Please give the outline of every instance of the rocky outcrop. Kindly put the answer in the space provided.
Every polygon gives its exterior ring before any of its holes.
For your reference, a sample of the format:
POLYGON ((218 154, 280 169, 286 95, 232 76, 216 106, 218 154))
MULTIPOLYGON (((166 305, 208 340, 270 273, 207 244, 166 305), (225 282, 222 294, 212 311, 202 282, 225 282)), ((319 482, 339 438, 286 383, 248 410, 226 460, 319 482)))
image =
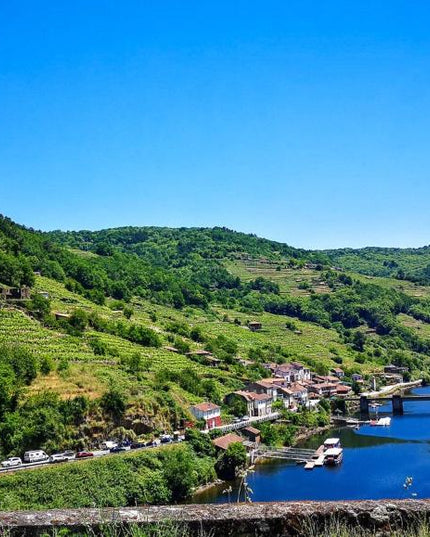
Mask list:
POLYGON ((332 524, 341 523, 355 528, 358 526, 382 536, 390 536, 393 530, 407 531, 430 519, 430 500, 387 500, 383 501, 317 502, 292 502, 241 504, 216 504, 142 507, 138 508, 59 510, 52 510, 40 512, 16 512, 0 513, 0 526, 8 529, 11 536, 38 536, 50 529, 64 527, 79 531, 89 527, 93 530, 113 524, 120 526, 141 525, 170 521, 174 521, 187 526, 190 535, 201 535, 206 533, 212 537, 292 537, 315 535, 315 530, 322 530, 332 524))

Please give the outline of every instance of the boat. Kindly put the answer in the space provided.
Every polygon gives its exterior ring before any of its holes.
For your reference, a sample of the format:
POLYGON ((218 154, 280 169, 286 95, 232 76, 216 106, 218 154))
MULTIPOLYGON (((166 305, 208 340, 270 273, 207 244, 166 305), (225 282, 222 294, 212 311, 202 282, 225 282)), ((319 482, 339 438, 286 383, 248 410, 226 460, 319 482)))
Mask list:
POLYGON ((340 439, 338 438, 329 438, 324 441, 324 449, 325 453, 328 449, 336 448, 340 448, 341 446, 340 439))
POLYGON ((391 418, 389 417, 385 417, 375 420, 371 420, 370 423, 371 426, 390 426, 391 424, 391 418))
POLYGON ((376 425, 381 426, 390 426, 391 424, 391 418, 389 417, 384 417, 379 419, 376 425))
POLYGON ((339 447, 335 448, 330 448, 326 450, 324 459, 324 463, 325 465, 334 466, 340 465, 343 459, 343 449, 339 447))

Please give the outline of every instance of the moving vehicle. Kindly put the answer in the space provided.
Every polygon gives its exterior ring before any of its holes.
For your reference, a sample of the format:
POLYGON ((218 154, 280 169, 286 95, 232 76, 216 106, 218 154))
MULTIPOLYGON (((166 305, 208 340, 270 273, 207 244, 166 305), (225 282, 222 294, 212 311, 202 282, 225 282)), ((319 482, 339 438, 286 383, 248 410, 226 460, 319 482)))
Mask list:
POLYGON ((24 452, 24 455, 23 459, 25 463, 30 463, 41 462, 45 461, 49 459, 49 456, 42 450, 32 450, 24 452))
POLYGON ((6 460, 0 463, 3 468, 9 468, 18 466, 22 465, 22 461, 21 458, 17 457, 11 457, 6 460))
POLYGON ((89 451, 81 451, 77 453, 76 454, 75 458, 78 459, 90 457, 93 457, 94 455, 94 453, 89 451))

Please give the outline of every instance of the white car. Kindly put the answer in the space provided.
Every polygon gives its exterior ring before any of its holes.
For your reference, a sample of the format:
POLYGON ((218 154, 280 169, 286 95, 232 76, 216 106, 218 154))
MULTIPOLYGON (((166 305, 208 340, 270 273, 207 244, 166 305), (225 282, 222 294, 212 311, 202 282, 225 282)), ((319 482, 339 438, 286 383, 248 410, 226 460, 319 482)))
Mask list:
POLYGON ((58 454, 54 454, 49 457, 49 463, 66 462, 72 458, 65 453, 56 453, 58 454))
POLYGON ((22 461, 21 458, 17 457, 11 457, 6 460, 0 463, 3 468, 9 468, 18 466, 22 465, 22 461))

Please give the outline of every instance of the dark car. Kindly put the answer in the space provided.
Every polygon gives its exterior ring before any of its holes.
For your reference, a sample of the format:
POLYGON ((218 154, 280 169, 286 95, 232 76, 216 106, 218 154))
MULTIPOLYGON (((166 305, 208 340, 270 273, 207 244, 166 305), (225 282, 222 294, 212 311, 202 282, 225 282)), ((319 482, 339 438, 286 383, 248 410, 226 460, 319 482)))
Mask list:
POLYGON ((77 455, 75 456, 77 459, 82 458, 93 457, 94 455, 94 453, 93 452, 85 451, 81 451, 75 454, 77 455))
POLYGON ((125 452, 130 450, 130 447, 128 446, 124 446, 121 445, 114 447, 110 449, 110 453, 118 453, 125 452))
POLYGON ((146 447, 147 444, 144 442, 132 442, 130 446, 132 450, 133 449, 137 449, 141 448, 146 447))

